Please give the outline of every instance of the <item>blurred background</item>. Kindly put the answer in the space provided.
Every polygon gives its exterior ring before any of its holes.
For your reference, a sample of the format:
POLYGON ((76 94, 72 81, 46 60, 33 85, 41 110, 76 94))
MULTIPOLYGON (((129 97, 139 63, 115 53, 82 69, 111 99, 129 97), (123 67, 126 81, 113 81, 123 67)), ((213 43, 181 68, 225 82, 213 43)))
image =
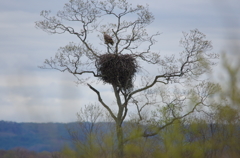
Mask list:
MULTIPOLYGON (((51 10, 53 15, 59 10, 61 10, 67 1, 63 0, 40 1, 34 0, 24 0, 20 1, 16 0, 7 1, 1 0, 0 3, 0 102, 0 120, 23 122, 69 122, 76 121, 76 114, 83 105, 96 102, 97 97, 88 87, 75 84, 76 78, 67 73, 62 73, 57 71, 41 69, 37 66, 43 65, 44 60, 53 56, 60 47, 65 45, 72 41, 78 42, 77 38, 71 35, 67 34, 50 35, 35 27, 35 22, 42 20, 40 13, 43 10, 51 10)), ((130 1, 134 4, 149 4, 149 8, 155 17, 155 20, 148 28, 150 34, 158 31, 162 33, 156 40, 158 41, 152 51, 157 51, 163 54, 177 54, 183 50, 179 45, 179 41, 182 37, 182 33, 196 28, 200 31, 205 34, 207 39, 211 41, 213 46, 212 52, 222 54, 224 52, 231 62, 238 62, 239 55, 240 31, 239 27, 240 19, 239 0, 233 0, 226 1, 222 0, 201 0, 193 1, 189 0, 173 1, 159 1, 155 2, 143 0, 139 1, 130 1)), ((216 81, 222 81, 226 73, 221 69, 221 61, 210 76, 216 81)), ((102 92, 103 98, 107 99, 110 94, 112 90, 103 85, 99 83, 98 88, 102 92)), ((101 43, 100 39, 94 38, 91 40, 97 45, 101 43)))

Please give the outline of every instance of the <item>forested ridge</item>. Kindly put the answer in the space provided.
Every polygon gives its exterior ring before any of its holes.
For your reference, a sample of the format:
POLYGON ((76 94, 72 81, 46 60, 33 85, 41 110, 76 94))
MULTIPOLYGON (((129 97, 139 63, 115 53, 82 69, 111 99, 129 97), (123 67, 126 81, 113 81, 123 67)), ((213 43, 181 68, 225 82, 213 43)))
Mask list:
POLYGON ((69 136, 66 126, 76 125, 78 123, 67 123, 69 124, 61 123, 20 123, 12 122, 0 121, 0 149, 4 149, 7 150, 19 147, 25 148, 32 151, 42 152, 40 151, 59 151, 62 147, 64 145, 69 144, 69 136))

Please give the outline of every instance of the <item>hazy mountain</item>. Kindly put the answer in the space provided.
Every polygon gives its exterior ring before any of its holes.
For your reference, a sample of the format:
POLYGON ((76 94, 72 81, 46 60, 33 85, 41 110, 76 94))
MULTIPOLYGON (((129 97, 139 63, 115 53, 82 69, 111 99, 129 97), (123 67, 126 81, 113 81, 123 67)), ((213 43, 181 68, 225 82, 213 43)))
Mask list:
POLYGON ((67 127, 76 126, 79 124, 75 123, 24 123, 8 122, 4 121, 0 121, 0 149, 3 149, 7 150, 18 147, 22 147, 32 151, 59 151, 64 145, 68 145, 71 143, 69 134, 67 130, 67 127))

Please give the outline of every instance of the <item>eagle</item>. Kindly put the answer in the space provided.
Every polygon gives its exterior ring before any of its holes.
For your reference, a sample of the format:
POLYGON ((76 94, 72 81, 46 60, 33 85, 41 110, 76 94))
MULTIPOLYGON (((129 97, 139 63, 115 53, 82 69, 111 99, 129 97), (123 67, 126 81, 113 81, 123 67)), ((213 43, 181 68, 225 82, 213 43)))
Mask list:
POLYGON ((109 42, 112 46, 114 43, 112 37, 106 34, 106 32, 104 32, 104 36, 105 44, 109 44, 109 42))

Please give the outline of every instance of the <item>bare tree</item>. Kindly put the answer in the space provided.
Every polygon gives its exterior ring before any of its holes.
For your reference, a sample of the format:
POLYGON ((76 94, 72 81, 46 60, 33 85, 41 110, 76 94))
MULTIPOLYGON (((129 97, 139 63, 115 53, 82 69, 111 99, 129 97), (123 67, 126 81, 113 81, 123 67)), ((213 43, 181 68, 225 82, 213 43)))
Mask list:
MULTIPOLYGON (((136 103, 137 94, 145 94, 148 103, 142 103, 143 107, 147 107, 151 99, 147 92, 160 84, 168 85, 166 84, 189 82, 193 79, 195 79, 209 71, 211 66, 215 64, 212 60, 218 58, 216 54, 207 52, 212 48, 211 42, 205 39, 205 35, 196 29, 192 30, 188 33, 183 33, 183 38, 180 43, 184 50, 177 55, 172 55, 163 57, 157 52, 150 51, 152 47, 156 42, 155 37, 161 34, 158 32, 149 36, 146 30, 147 26, 153 22, 154 18, 147 6, 139 5, 133 6, 125 0, 109 0, 105 1, 83 0, 70 0, 64 7, 62 11, 60 11, 54 16, 50 16, 50 11, 42 11, 41 14, 44 20, 36 22, 36 27, 52 34, 59 34, 68 33, 76 36, 79 41, 77 44, 72 42, 65 47, 61 47, 53 58, 46 59, 42 68, 56 69, 62 72, 66 71, 75 76, 78 80, 80 84, 87 84, 90 89, 95 92, 101 105, 106 109, 116 124, 116 131, 118 143, 117 148, 117 153, 118 157, 123 157, 124 153, 124 143, 130 138, 124 138, 122 126, 123 122, 126 118, 130 104, 136 105, 140 120, 142 108, 139 108, 140 102, 136 103), (118 109, 116 115, 112 110, 103 100, 100 92, 97 88, 92 86, 88 80, 89 75, 84 74, 89 74, 97 80, 100 80, 111 85, 112 87, 118 109), (138 63, 145 62, 151 65, 155 65, 159 72, 152 78, 143 80, 142 87, 134 87, 133 80, 136 72, 141 69, 138 63), (104 32, 113 40, 114 46, 104 43, 103 33, 104 32), (102 41, 97 45, 97 39, 93 40, 93 35, 102 41), (137 50, 141 46, 145 46, 145 50, 137 50)), ((164 126, 162 128, 173 122, 174 120, 183 118, 194 111, 199 104, 204 104, 204 98, 185 114, 176 116, 172 111, 172 115, 175 117, 164 126)), ((156 135, 158 130, 152 133, 143 133, 138 136, 145 137, 156 135)), ((181 100, 173 100, 172 105, 177 101, 181 103, 181 100)), ((167 107, 171 109, 170 103, 167 107)))
POLYGON ((96 138, 101 132, 101 123, 99 122, 102 118, 103 120, 103 110, 98 105, 94 104, 88 104, 90 105, 83 107, 85 108, 80 108, 80 110, 77 114, 78 120, 78 126, 74 127, 70 126, 68 128, 68 132, 70 135, 75 147, 79 153, 78 154, 78 155, 88 157, 95 157, 92 155, 96 154, 100 154, 94 151, 97 147, 96 143, 98 143, 96 138))

